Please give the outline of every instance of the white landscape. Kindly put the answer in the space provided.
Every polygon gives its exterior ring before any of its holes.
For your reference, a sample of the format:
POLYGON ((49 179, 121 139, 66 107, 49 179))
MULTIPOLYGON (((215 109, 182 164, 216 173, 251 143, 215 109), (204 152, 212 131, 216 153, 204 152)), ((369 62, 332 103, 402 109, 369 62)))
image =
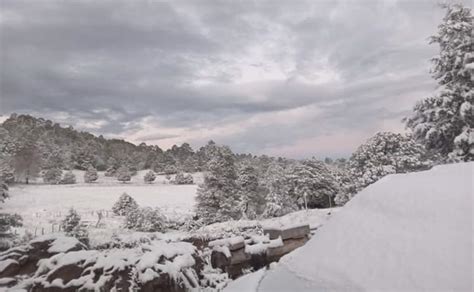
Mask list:
POLYGON ((366 291, 371 292, 474 291, 474 55, 472 1, 386 0, 375 1, 259 0, 227 1, 203 0, 164 1, 128 0, 108 1, 0 0, 0 292, 188 292, 253 292, 366 291))

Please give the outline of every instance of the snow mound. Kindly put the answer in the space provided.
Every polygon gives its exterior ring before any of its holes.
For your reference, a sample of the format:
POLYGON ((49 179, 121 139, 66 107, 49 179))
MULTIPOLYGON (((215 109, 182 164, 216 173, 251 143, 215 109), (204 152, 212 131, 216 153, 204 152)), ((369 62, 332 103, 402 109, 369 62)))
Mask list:
POLYGON ((258 291, 413 291, 471 291, 473 278, 473 194, 474 162, 434 167, 432 170, 415 173, 390 175, 365 189, 346 205, 342 210, 320 229, 306 245, 281 259, 274 269, 267 271, 258 285, 258 291))

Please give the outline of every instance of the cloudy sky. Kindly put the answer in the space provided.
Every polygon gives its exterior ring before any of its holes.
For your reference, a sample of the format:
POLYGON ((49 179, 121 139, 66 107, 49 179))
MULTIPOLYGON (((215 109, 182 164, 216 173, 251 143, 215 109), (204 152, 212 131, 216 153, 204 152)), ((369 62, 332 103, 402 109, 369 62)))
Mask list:
POLYGON ((0 114, 3 119, 12 112, 33 114, 109 137, 119 137, 138 143, 157 144, 164 148, 176 143, 189 142, 195 149, 211 139, 230 146, 236 151, 292 157, 348 156, 361 142, 380 130, 405 131, 401 121, 417 100, 430 94, 436 85, 429 75, 429 59, 437 53, 437 47, 428 45, 427 38, 434 32, 444 13, 433 0, 381 1, 320 1, 316 0, 232 1, 36 1, 0 0, 0 55, 0 114))

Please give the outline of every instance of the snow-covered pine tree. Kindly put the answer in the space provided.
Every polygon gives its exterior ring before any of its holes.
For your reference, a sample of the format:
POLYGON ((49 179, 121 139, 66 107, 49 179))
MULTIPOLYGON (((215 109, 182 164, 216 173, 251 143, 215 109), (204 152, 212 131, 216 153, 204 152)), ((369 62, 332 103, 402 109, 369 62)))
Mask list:
POLYGON ((338 186, 333 176, 324 163, 313 159, 314 160, 305 160, 293 166, 291 173, 291 182, 293 185, 293 191, 298 200, 298 204, 302 207, 315 208, 319 208, 334 207, 334 198, 338 191, 338 186))
POLYGON ((45 170, 43 174, 43 182, 49 184, 58 184, 60 181, 61 180, 62 172, 60 169, 56 168, 51 168, 46 170, 45 170))
POLYGON ((2 181, 8 184, 11 184, 15 182, 14 171, 11 167, 6 159, 1 159, 2 155, 0 155, 0 181, 2 181))
POLYGON ((261 206, 262 202, 262 193, 259 187, 259 183, 257 169, 250 164, 246 163, 239 170, 237 179, 238 195, 240 199, 240 209, 242 218, 247 219, 255 219, 261 206))
POLYGON ((407 127, 413 131, 415 139, 425 145, 429 150, 433 150, 442 154, 444 160, 463 161, 474 161, 474 80, 473 76, 474 70, 474 46, 472 38, 473 24, 473 19, 470 8, 464 7, 460 4, 444 5, 446 14, 438 28, 438 33, 431 38, 431 43, 439 44, 440 54, 432 60, 433 62, 432 75, 438 82, 440 86, 436 94, 419 102, 415 107, 412 115, 405 119, 407 127))
POLYGON ((98 174, 96 169, 91 165, 90 164, 84 174, 84 182, 89 183, 91 183, 97 181, 98 177, 98 174))
POLYGON ((237 192, 236 178, 236 172, 234 162, 234 156, 230 149, 226 146, 215 146, 215 151, 213 151, 206 167, 207 171, 204 176, 204 180, 203 184, 199 186, 196 199, 196 213, 201 220, 206 224, 225 221, 231 219, 238 219, 240 214, 239 209, 239 200, 237 192))
POLYGON ((65 232, 65 233, 69 233, 71 232, 80 224, 81 218, 80 216, 74 208, 70 208, 65 218, 62 220, 61 225, 61 230, 65 232))
POLYGON ((355 184, 354 190, 358 191, 373 183, 388 174, 409 172, 427 169, 431 167, 433 163, 430 156, 422 145, 413 140, 411 136, 386 132, 380 132, 369 139, 356 150, 352 155, 349 161, 348 167, 355 184))
POLYGON ((113 213, 120 216, 123 216, 134 210, 138 209, 138 205, 134 199, 126 193, 124 192, 119 198, 112 208, 113 213))
POLYGON ((123 183, 127 182, 131 180, 131 174, 128 168, 124 166, 122 166, 117 170, 116 174, 117 176, 117 180, 122 182, 123 183))
POLYGON ((191 174, 185 174, 181 172, 178 172, 175 176, 174 180, 172 182, 175 184, 181 185, 182 184, 193 184, 194 182, 193 178, 191 174))
POLYGON ((9 190, 8 186, 4 181, 0 179, 0 203, 3 203, 5 199, 9 197, 9 190))
POLYGON ((72 171, 66 171, 60 181, 60 184, 75 184, 76 182, 76 178, 72 171))
POLYGON ((269 166, 263 177, 263 184, 266 190, 266 202, 263 214, 264 217, 276 217, 284 215, 297 210, 298 208, 295 198, 291 194, 291 185, 287 177, 287 171, 282 166, 275 162, 272 162, 269 166))
POLYGON ((71 236, 76 238, 80 241, 85 244, 88 244, 89 240, 88 239, 88 233, 84 226, 81 223, 81 218, 80 216, 74 208, 70 208, 67 215, 66 216, 62 221, 60 226, 62 231, 65 232, 66 235, 71 236))
POLYGON ((156 178, 156 177, 155 173, 151 170, 147 172, 144 177, 144 181, 145 183, 149 183, 151 184, 156 178))

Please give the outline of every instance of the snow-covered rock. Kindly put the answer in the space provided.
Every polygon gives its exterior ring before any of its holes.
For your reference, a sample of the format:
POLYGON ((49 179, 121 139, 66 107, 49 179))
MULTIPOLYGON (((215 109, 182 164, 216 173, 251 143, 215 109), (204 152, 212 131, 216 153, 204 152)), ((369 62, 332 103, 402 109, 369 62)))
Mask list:
POLYGON ((474 162, 461 164, 438 166, 431 170, 417 173, 389 175, 362 191, 314 235, 305 246, 282 258, 276 267, 254 277, 248 276, 238 280, 228 287, 252 287, 259 291, 360 291, 471 291, 473 282, 473 200, 474 162), (250 279, 253 283, 244 283, 250 279))

